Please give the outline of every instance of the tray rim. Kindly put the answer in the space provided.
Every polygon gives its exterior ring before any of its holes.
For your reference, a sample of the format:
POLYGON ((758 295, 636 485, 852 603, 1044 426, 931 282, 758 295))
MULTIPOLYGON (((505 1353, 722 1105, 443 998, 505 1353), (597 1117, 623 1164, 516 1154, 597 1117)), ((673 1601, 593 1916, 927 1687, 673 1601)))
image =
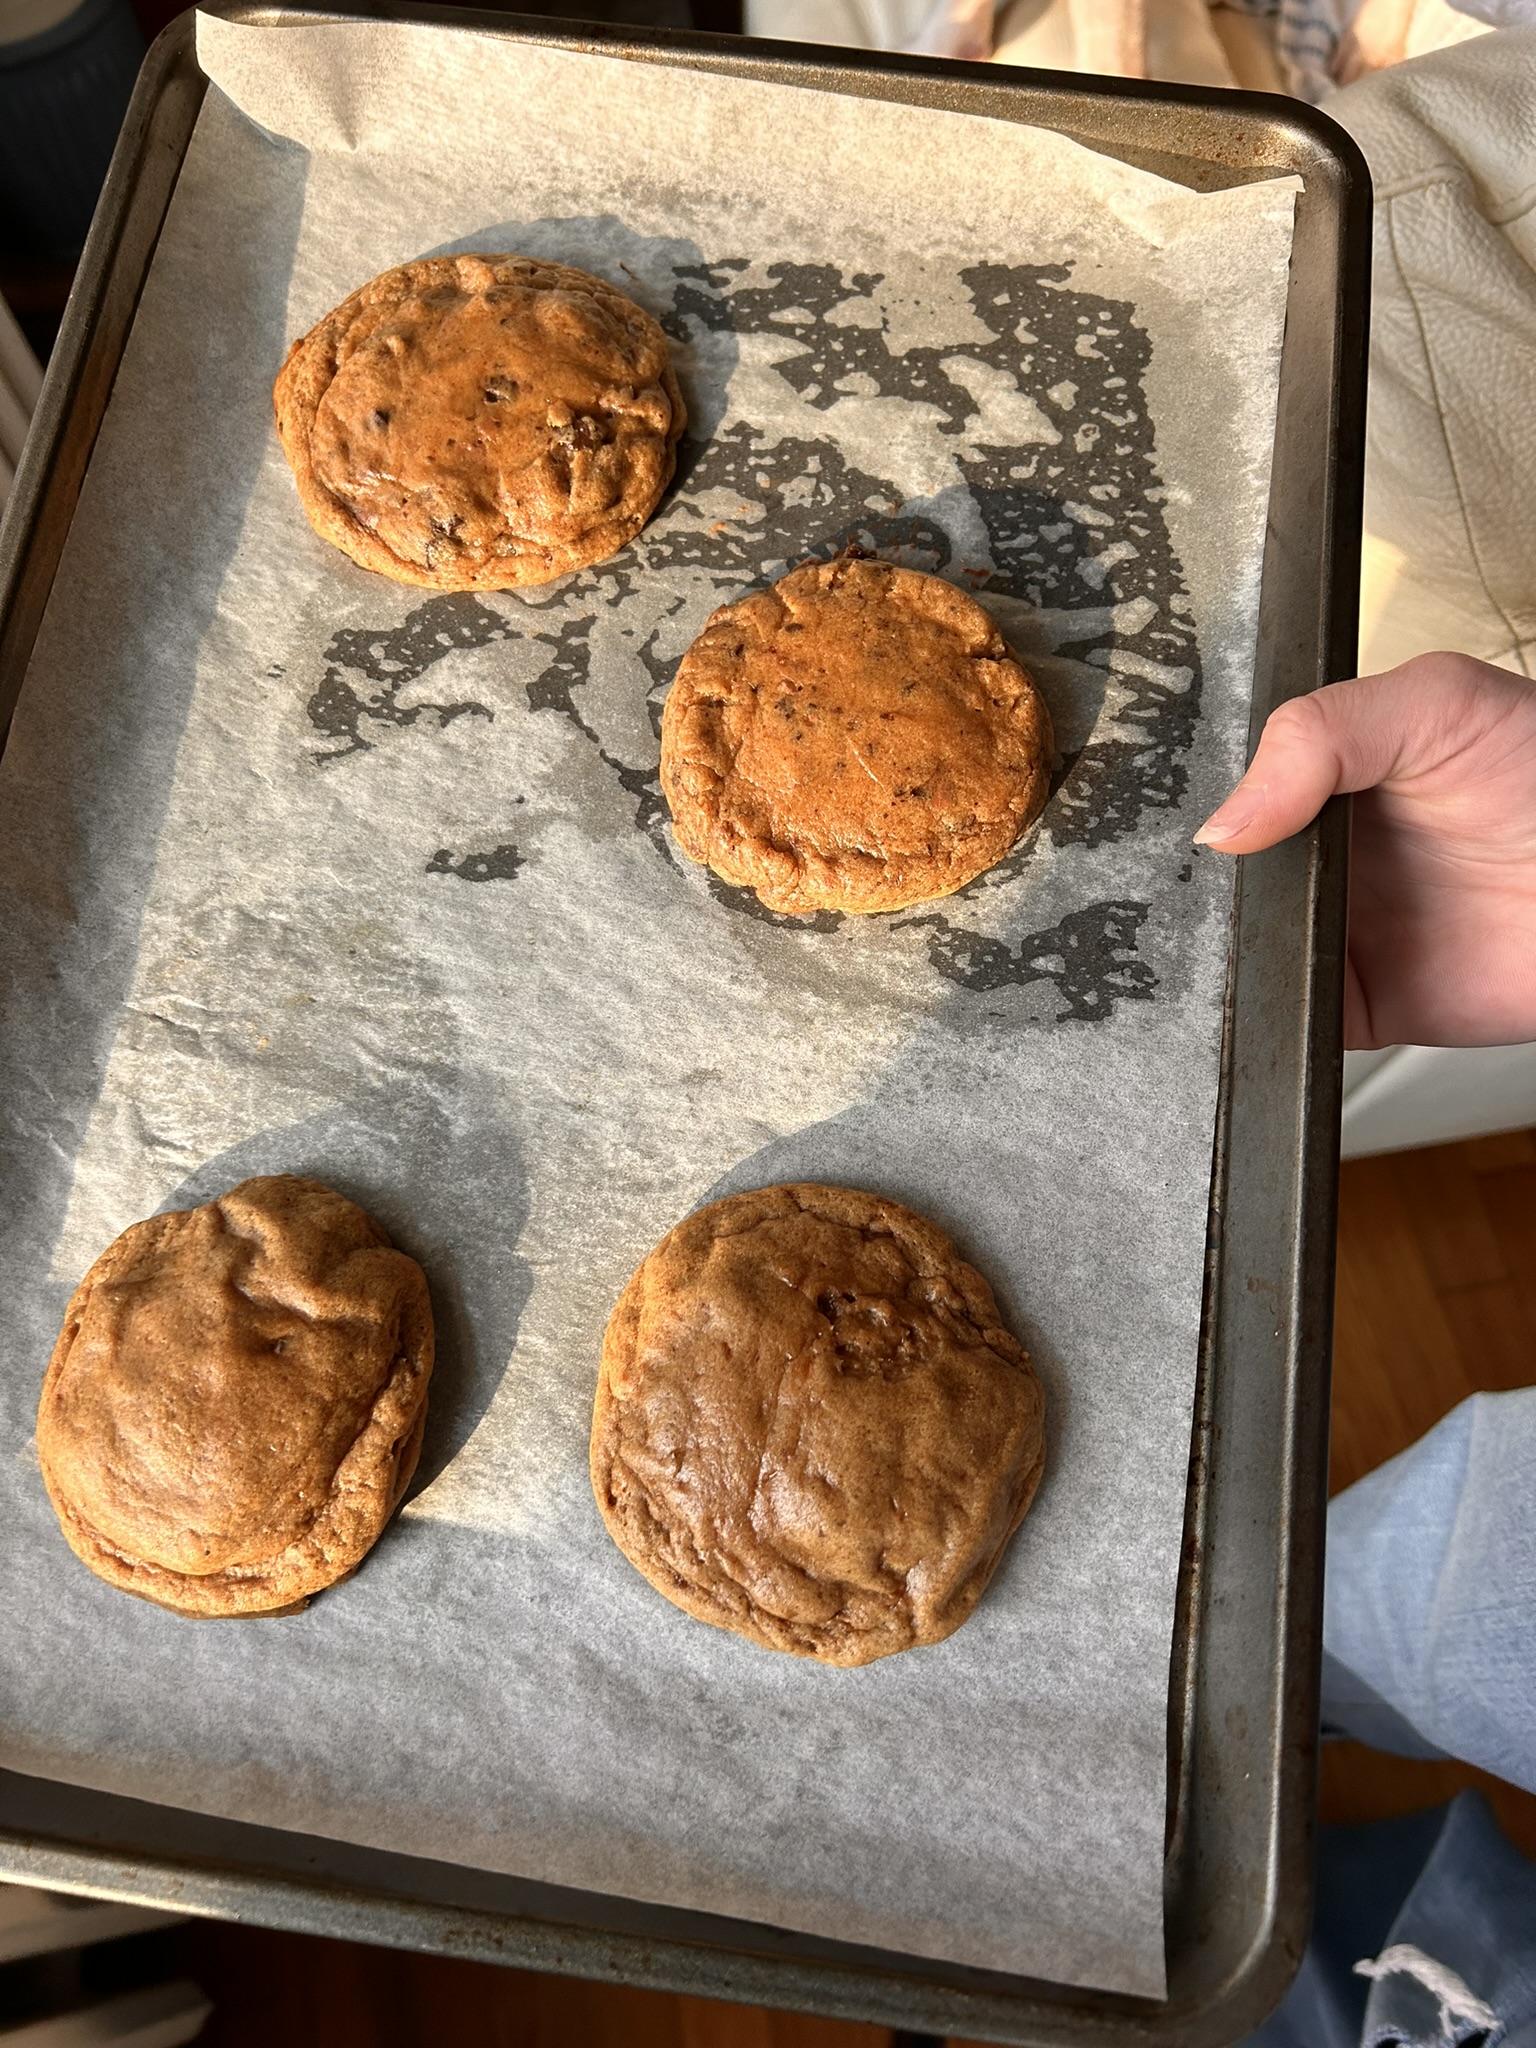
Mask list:
MULTIPOLYGON (((220 1857, 133 1851, 121 1833, 124 1812, 200 1821, 204 1818, 0 1770, 0 1875, 91 1895, 176 1904, 181 1910, 730 1997, 1009 2041, 1217 2043, 1249 2030, 1277 2000, 1299 1961, 1310 1916, 1309 1872, 1320 1618, 1322 1477, 1325 1466, 1346 823, 1336 803, 1303 842, 1241 867, 1236 888, 1194 1440, 1186 1588, 1193 1646, 1183 1684, 1174 1672, 1169 1715, 1182 1739, 1184 1805, 1191 1789, 1205 1594, 1201 1590, 1212 1445, 1220 1435, 1218 1354, 1228 1297, 1234 1076, 1240 1068, 1245 909, 1250 933, 1265 899, 1301 896, 1306 912, 1298 1019, 1303 1054, 1296 1133, 1297 1218, 1285 1327, 1288 1375, 1284 1438, 1287 1539, 1277 1572, 1276 1731, 1264 1853, 1266 1897, 1245 1953, 1197 1996, 1150 2002, 791 1935, 783 1930, 510 1879, 293 1834, 282 1841, 367 1861, 373 1873, 451 1871, 519 1892, 518 1905, 457 1906, 412 1899, 374 1883, 277 1874, 271 1857, 240 1855, 279 1831, 216 1821, 239 1875, 219 1877, 220 1857), (36 1820, 36 1786, 81 1809, 60 1834, 36 1820), (589 1928, 572 1900, 590 1901, 645 1926, 589 1928)), ((1319 526, 1328 538, 1311 684, 1351 672, 1358 551, 1366 272, 1358 274, 1353 307, 1344 288, 1350 258, 1368 263, 1371 183, 1356 146, 1326 115, 1286 98, 1039 72, 978 76, 986 67, 880 53, 434 7, 419 0, 336 0, 325 8, 216 0, 207 12, 263 27, 387 19, 570 49, 819 86, 984 113, 976 98, 1032 105, 1027 118, 1156 169, 1203 163, 1210 183, 1301 167, 1283 152, 1330 172, 1338 188, 1339 285, 1319 526), (1249 160, 1132 147, 1108 132, 1126 107, 1216 121, 1249 160)), ((77 277, 0 537, 0 721, 8 721, 53 576, 37 573, 39 515, 64 492, 72 508, 206 81, 196 64, 193 12, 164 29, 147 57, 77 277), (168 177, 153 116, 180 91, 187 132, 168 177), (165 187, 155 219, 135 218, 135 204, 157 166, 165 187), (114 310, 108 288, 125 263, 133 275, 114 310)), ((1270 702, 1256 681, 1253 739, 1270 702)), ((1263 581, 1270 588, 1274 526, 1263 581)))

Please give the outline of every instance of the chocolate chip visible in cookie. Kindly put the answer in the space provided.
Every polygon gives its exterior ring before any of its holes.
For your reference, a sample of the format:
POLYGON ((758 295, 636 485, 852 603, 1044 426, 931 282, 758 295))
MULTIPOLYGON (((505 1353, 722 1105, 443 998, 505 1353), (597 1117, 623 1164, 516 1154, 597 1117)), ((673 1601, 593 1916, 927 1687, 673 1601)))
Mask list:
POLYGON ((187 1615, 229 1617, 287 1610, 354 1571, 385 1527, 413 1474, 421 1445, 433 1359, 433 1325, 425 1276, 360 1207, 313 1180, 279 1175, 247 1180, 201 1208, 157 1215, 124 1231, 93 1264, 72 1298, 45 1377, 37 1422, 42 1473, 66 1538, 87 1565, 109 1583, 187 1615))
POLYGON ((513 255, 462 255, 424 259, 391 269, 354 293, 291 348, 273 391, 278 430, 311 525, 361 565, 405 583, 450 590, 493 589, 543 583, 616 553, 643 528, 671 478, 686 414, 660 325, 622 292, 581 270, 513 255))
POLYGON ((617 1545, 655 1587, 686 1612, 765 1646, 849 1666, 946 1637, 970 1615, 1033 1498, 1044 1465, 1044 1395, 1024 1350, 1002 1326, 991 1289, 934 1224, 890 1200, 845 1189, 799 1183, 737 1195, 695 1212, 657 1244, 623 1291, 606 1332, 590 1442, 591 1476, 600 1511, 617 1545))
POLYGON ((664 709, 660 776, 679 846, 730 883, 751 888, 775 912, 887 911, 950 894, 1002 859, 1045 804, 1053 742, 1048 712, 1036 687, 980 604, 939 578, 874 560, 842 558, 800 567, 769 588, 716 611, 685 655, 664 709))

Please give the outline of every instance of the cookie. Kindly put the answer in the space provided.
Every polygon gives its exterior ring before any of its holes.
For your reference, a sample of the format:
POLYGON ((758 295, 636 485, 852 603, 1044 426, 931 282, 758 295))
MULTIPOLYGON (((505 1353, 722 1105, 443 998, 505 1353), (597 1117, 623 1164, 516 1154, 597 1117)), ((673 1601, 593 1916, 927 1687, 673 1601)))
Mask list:
POLYGON ((661 781, 682 850, 778 912, 887 912, 952 893, 1001 860, 1045 804, 1053 744, 1049 716, 1039 692, 981 605, 940 578, 874 560, 843 558, 801 566, 769 588, 718 610, 685 654, 663 712, 661 781))
POLYGON ((460 255, 424 259, 389 270, 355 292, 291 348, 273 390, 278 432, 311 526, 361 565, 404 583, 451 591, 539 585, 614 554, 640 532, 671 478, 686 415, 662 330, 651 316, 608 283, 574 268, 513 255, 460 255))
POLYGON ((689 1614, 771 1648, 850 1667, 949 1636, 971 1613, 1036 1492, 1044 1464, 1044 1393, 1023 1349, 1001 1325, 992 1290, 935 1225, 895 1202, 847 1189, 799 1183, 737 1195, 695 1212, 657 1244, 626 1287, 606 1328, 589 1461, 597 1503, 614 1542, 655 1588, 689 1614))
POLYGON ((155 1216, 124 1231, 93 1264, 71 1299, 44 1380, 36 1432, 43 1477, 66 1538, 81 1560, 108 1583, 189 1616, 235 1616, 286 1611, 353 1572, 382 1532, 412 1476, 420 1450, 433 1357, 433 1326, 425 1276, 360 1207, 312 1179, 279 1176, 248 1179, 203 1207, 155 1216))

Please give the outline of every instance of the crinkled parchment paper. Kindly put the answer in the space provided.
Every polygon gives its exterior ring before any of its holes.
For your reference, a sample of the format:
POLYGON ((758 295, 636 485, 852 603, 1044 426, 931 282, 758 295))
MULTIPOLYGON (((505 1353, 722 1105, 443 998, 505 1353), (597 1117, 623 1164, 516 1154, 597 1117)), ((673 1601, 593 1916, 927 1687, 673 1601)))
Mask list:
POLYGON ((1168 1670, 1195 1362, 1231 872, 1187 842, 1240 763, 1246 725, 1294 187, 1278 181, 1202 197, 1028 128, 401 25, 238 27, 205 19, 199 49, 212 78, 91 466, 3 768, 0 856, 11 1001, 0 1046, 5 1167, 0 1759, 13 1767, 220 1814, 1062 1980, 1159 1995, 1164 1983, 1161 1889, 1168 1670), (603 1323, 633 1264, 692 1204, 790 1176, 869 1186, 931 1213, 990 1277, 1048 1385, 1051 1464, 1038 1502, 974 1619, 946 1644, 849 1672, 773 1655, 695 1623, 659 1598, 609 1543, 588 1492, 585 1437, 603 1323), (360 1575, 292 1620, 191 1624, 108 1590, 74 1562, 52 1522, 31 1444, 37 1384, 70 1287, 131 1220, 280 1168, 320 1175, 368 1204, 432 1276, 442 1343, 421 1487, 360 1575), (657 717, 678 657, 714 606, 850 538, 976 589, 1043 680, 1065 771, 1041 825, 1018 853, 953 900, 886 918, 776 919, 676 855, 657 787, 657 717), (269 386, 289 340, 374 272, 425 251, 517 250, 589 267, 628 289, 667 324, 693 419, 675 494, 620 558, 528 595, 435 596, 370 577, 310 534, 274 439, 269 386))

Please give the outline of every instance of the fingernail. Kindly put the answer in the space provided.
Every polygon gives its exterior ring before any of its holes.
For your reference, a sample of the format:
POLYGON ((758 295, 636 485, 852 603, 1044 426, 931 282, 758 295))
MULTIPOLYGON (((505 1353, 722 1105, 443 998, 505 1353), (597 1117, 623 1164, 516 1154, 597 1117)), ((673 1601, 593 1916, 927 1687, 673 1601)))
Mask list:
POLYGON ((1199 845, 1218 845, 1239 835, 1255 822, 1263 808, 1263 797, 1258 793, 1239 787, 1207 820, 1193 836, 1193 843, 1199 845))

